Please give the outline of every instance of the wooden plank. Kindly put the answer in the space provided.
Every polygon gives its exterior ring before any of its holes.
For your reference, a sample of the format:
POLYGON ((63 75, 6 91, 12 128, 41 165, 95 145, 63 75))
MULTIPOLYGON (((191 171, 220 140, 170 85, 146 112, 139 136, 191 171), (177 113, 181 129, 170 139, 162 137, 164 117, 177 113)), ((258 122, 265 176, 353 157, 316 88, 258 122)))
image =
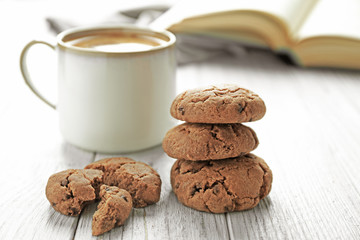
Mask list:
MULTIPOLYGON (((4 38, 0 47, 0 51, 4 57, 0 58, 1 67, 0 76, 0 143, 1 147, 0 156, 2 167, 2 174, 0 174, 1 190, 2 196, 0 200, 0 239, 72 239, 76 229, 78 218, 65 216, 53 210, 45 196, 45 187, 49 176, 54 173, 69 168, 80 168, 92 161, 94 157, 93 153, 85 152, 63 142, 58 129, 57 113, 37 99, 26 86, 21 76, 18 63, 21 50, 25 43, 34 38, 46 35, 46 25, 41 15, 35 11, 30 11, 19 3, 11 4, 0 3, 0 14, 9 24, 2 25, 4 32, 11 33, 12 38, 4 38)), ((32 54, 29 62, 38 63, 38 68, 31 72, 47 96, 52 95, 50 85, 56 85, 56 77, 51 70, 55 66, 50 66, 53 62, 47 60, 39 51, 32 54)), ((38 9, 38 4, 35 4, 32 9, 38 9)), ((51 50, 44 54, 52 54, 51 50)))
MULTIPOLYGON (((274 182, 272 191, 268 197, 252 210, 236 213, 227 214, 228 223, 231 239, 356 239, 360 237, 360 214, 359 210, 360 198, 358 181, 360 182, 358 157, 360 153, 358 146, 360 139, 359 97, 355 97, 360 89, 360 82, 354 80, 359 77, 358 73, 329 70, 323 70, 283 69, 280 75, 273 68, 268 70, 264 67, 262 71, 251 75, 255 77, 252 83, 246 82, 247 86, 253 85, 259 89, 267 104, 268 110, 267 114, 263 120, 249 124, 257 133, 260 141, 260 145, 255 153, 266 160, 274 172, 274 182)), ((231 73, 226 78, 231 79, 231 73)))
MULTIPOLYGON (((132 214, 126 222, 124 226, 113 230, 99 237, 102 239, 117 239, 121 238, 128 239, 228 239, 228 233, 226 225, 226 220, 223 214, 215 215, 199 212, 186 207, 180 204, 177 200, 171 189, 170 182, 170 170, 174 160, 170 158, 165 154, 160 146, 136 153, 117 155, 110 155, 96 154, 96 160, 108 157, 119 156, 124 156, 132 158, 137 161, 145 162, 157 170, 161 177, 162 181, 162 186, 161 199, 157 204, 149 206, 145 208, 133 209, 132 214)), ((79 226, 74 239, 89 239, 91 236, 91 227, 92 215, 95 210, 95 207, 80 216, 79 226)))
POLYGON ((54 173, 69 168, 81 168, 93 160, 94 154, 80 150, 63 142, 58 131, 57 114, 50 109, 37 108, 38 101, 34 106, 31 99, 28 106, 22 97, 21 101, 14 101, 6 115, 2 115, 0 129, 1 134, 0 141, 2 148, 0 153, 3 169, 0 177, 2 196, 0 200, 0 231, 1 239, 71 239, 75 231, 78 218, 65 216, 54 211, 45 197, 45 187, 49 176, 54 173))

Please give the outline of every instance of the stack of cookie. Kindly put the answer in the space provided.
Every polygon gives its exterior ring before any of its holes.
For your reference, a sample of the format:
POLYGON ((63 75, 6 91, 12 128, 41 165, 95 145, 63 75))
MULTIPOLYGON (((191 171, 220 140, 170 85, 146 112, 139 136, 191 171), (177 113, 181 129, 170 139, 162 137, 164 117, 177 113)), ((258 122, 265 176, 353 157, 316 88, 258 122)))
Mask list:
POLYGON ((179 201, 189 207, 202 211, 217 213, 237 211, 253 208, 270 192, 272 180, 272 173, 265 161, 251 153, 258 145, 258 141, 255 131, 241 123, 259 120, 264 116, 266 109, 264 102, 258 95, 248 90, 232 85, 224 87, 211 87, 186 91, 176 97, 171 107, 171 115, 175 118, 187 122, 170 129, 163 140, 163 149, 170 157, 178 159, 174 164, 171 170, 171 182, 173 190, 179 201))

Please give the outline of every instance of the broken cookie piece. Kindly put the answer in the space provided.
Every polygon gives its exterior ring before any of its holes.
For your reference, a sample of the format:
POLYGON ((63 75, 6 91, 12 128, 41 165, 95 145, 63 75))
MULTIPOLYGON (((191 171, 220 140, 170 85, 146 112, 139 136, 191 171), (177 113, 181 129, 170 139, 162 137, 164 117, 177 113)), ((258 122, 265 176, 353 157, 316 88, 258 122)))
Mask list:
POLYGON ((174 192, 180 202, 187 206, 197 210, 215 213, 221 213, 245 210, 255 207, 259 201, 268 195, 271 189, 272 179, 272 172, 264 160, 252 154, 248 154, 239 157, 213 161, 199 161, 177 160, 174 164, 171 171, 171 184, 174 192))
POLYGON ((50 203, 53 208, 57 211, 65 215, 75 216, 80 214, 83 208, 88 204, 94 202, 94 200, 98 198, 99 188, 102 182, 103 174, 102 170, 87 169, 89 170, 77 169, 68 169, 51 175, 48 181, 46 188, 46 196, 50 203))
POLYGON ((132 199, 130 194, 126 190, 113 186, 102 185, 100 189, 100 196, 101 200, 96 211, 93 216, 92 227, 92 234, 95 236, 100 235, 110 230, 115 227, 123 225, 126 220, 129 216, 131 212, 132 208, 132 199))
POLYGON ((151 204, 158 202, 160 198, 161 186, 161 180, 159 174, 150 166, 142 162, 137 162, 129 158, 123 157, 116 157, 114 158, 108 158, 97 161, 86 166, 85 169, 98 169, 104 171, 104 176, 103 183, 112 186, 116 186, 129 192, 133 200, 133 206, 136 208, 144 207, 151 204))

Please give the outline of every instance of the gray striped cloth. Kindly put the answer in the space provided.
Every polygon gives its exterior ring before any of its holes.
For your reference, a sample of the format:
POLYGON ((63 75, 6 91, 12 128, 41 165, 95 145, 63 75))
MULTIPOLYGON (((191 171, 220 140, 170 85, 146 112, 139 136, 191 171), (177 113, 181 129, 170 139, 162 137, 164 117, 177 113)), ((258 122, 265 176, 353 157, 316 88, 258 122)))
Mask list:
MULTIPOLYGON (((178 64, 184 64, 192 62, 201 61, 216 57, 225 54, 230 54, 234 56, 243 56, 246 52, 246 48, 240 44, 231 41, 204 36, 177 34, 177 42, 176 47, 177 49, 176 56, 178 64)), ((97 24, 117 24, 121 23, 128 24, 134 24, 140 26, 147 26, 153 21, 167 10, 171 6, 167 5, 151 5, 153 6, 139 7, 132 9, 128 9, 125 11, 120 11, 108 16, 101 20, 97 24)), ((96 24, 94 22, 84 23, 78 23, 58 17, 47 17, 46 21, 53 32, 57 34, 69 28, 82 25, 96 24)))

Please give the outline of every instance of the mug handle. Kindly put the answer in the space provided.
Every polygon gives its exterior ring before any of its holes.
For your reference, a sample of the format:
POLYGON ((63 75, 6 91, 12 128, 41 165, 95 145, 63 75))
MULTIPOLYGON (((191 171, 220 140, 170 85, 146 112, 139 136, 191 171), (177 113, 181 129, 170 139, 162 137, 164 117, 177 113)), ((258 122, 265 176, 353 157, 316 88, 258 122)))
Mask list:
POLYGON ((54 109, 56 109, 56 105, 47 100, 36 88, 31 80, 26 63, 28 50, 34 45, 37 44, 43 44, 55 50, 55 46, 49 43, 42 41, 38 41, 34 40, 30 42, 24 47, 24 48, 21 53, 20 60, 20 67, 22 75, 27 85, 37 97, 39 97, 41 100, 54 109))

